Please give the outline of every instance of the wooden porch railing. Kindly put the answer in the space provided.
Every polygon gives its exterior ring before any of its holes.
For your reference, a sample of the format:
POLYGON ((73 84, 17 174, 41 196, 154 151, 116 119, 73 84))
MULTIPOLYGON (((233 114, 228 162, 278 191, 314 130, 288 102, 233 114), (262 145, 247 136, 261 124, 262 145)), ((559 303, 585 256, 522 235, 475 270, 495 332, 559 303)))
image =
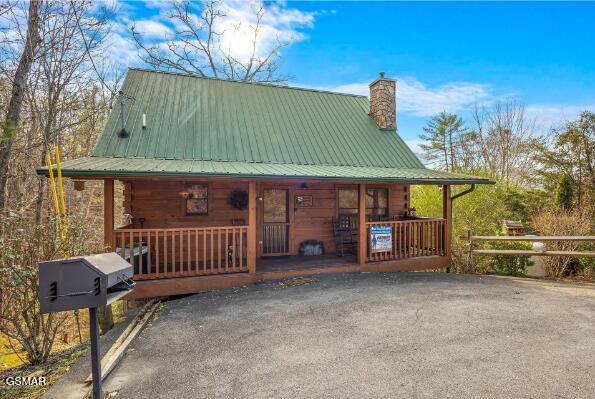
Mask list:
POLYGON ((403 259, 408 258, 430 256, 446 256, 445 237, 446 219, 421 219, 419 220, 389 221, 373 222, 366 222, 367 240, 367 246, 366 261, 370 262, 403 259), (372 246, 370 230, 371 226, 391 226, 392 246, 389 251, 374 252, 372 246))
POLYGON ((247 253, 247 238, 248 226, 226 226, 224 227, 159 229, 118 229, 114 231, 114 239, 117 252, 132 264, 135 280, 233 273, 248 272, 247 253))

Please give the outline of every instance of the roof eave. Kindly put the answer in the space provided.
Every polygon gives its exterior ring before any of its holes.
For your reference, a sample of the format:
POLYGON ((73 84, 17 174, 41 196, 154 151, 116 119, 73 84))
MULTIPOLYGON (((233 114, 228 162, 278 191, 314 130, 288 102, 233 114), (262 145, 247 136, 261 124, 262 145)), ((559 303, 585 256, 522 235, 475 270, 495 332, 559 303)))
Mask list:
MULTIPOLYGON (((487 179, 475 179, 471 178, 467 179, 432 178, 372 177, 324 176, 300 175, 286 175, 252 174, 212 173, 165 172, 133 171, 109 171, 66 169, 62 169, 62 176, 76 178, 116 178, 159 177, 218 178, 259 179, 275 179, 298 180, 309 179, 313 180, 385 182, 412 184, 444 184, 453 185, 476 184, 495 184, 495 181, 487 179)), ((49 173, 47 167, 36 169, 36 173, 47 177, 49 173)))

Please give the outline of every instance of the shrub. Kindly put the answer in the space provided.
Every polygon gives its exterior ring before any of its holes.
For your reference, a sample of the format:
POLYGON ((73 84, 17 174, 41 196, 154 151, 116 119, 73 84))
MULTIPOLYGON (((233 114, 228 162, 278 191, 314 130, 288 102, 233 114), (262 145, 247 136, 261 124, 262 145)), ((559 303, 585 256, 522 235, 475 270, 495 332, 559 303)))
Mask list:
MULTIPOLYGON (((530 256, 503 256, 491 256, 487 258, 487 263, 491 269, 490 271, 500 275, 524 276, 526 272, 526 268, 534 264, 532 260, 531 262, 530 256)), ((520 250, 532 250, 532 244, 523 242, 490 242, 485 244, 484 249, 497 249, 520 250)))
MULTIPOLYGON (((534 228, 542 235, 551 236, 582 235, 588 235, 593 233, 593 214, 592 209, 578 209, 573 211, 557 210, 546 210, 536 215, 533 219, 534 228)), ((593 260, 568 256, 561 256, 551 257, 547 256, 543 261, 546 273, 549 277, 559 278, 571 274, 578 274, 588 276, 593 274, 593 260)), ((560 241, 558 242, 546 242, 544 247, 548 250, 569 251, 577 251, 586 250, 593 244, 570 241, 560 241)))
MULTIPOLYGON (((465 237, 470 229, 474 235, 496 235, 501 234, 503 219, 521 220, 525 223, 530 221, 531 215, 546 207, 547 201, 547 193, 541 190, 529 190, 514 186, 498 183, 494 185, 479 185, 474 192, 456 199, 453 203, 452 262, 452 267, 456 272, 465 273, 479 273, 494 272, 499 274, 522 275, 531 263, 528 257, 498 256, 499 257, 479 256, 475 257, 473 265, 469 265, 468 252, 469 246, 465 237)), ((437 217, 442 217, 442 194, 437 186, 413 186, 411 194, 412 206, 416 208, 419 215, 437 217)), ((500 249, 530 249, 532 244, 520 243, 507 243, 493 244, 485 248, 500 249)))
MULTIPOLYGON (((502 199, 504 190, 498 185, 480 185, 472 193, 459 198, 453 202, 452 261, 452 268, 455 272, 464 273, 484 273, 493 267, 486 257, 477 257, 473 267, 469 268, 468 257, 468 241, 464 238, 469 230, 478 235, 494 235, 499 233, 503 219, 509 217, 509 213, 502 199)), ((437 217, 442 217, 442 192, 435 186, 413 186, 411 198, 412 205, 416 208, 418 215, 437 217)))

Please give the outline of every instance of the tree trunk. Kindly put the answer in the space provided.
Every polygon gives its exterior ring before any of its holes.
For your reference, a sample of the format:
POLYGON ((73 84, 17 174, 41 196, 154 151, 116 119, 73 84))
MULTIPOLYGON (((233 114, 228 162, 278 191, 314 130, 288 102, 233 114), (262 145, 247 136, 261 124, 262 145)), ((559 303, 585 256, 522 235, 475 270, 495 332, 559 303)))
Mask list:
MULTIPOLYGON (((43 201, 44 197, 45 185, 46 178, 43 176, 38 176, 38 189, 37 196, 35 204, 35 221, 38 225, 41 222, 43 209, 43 201)), ((44 148, 41 157, 41 164, 43 165, 45 161, 45 154, 47 153, 44 148)))
POLYGON ((10 156, 16 128, 20 118, 21 109, 28 77, 35 54, 37 48, 41 40, 39 32, 40 22, 40 0, 32 0, 29 5, 27 34, 24 48, 13 81, 11 95, 8 105, 5 120, 2 127, 3 133, 0 139, 0 212, 5 208, 6 198, 5 199, 10 156))
POLYGON ((98 312, 99 322, 101 334, 104 334, 110 330, 114 326, 114 322, 112 308, 111 304, 106 306, 98 307, 98 312))
POLYGON ((456 164, 454 151, 452 135, 453 133, 451 128, 449 128, 448 133, 449 148, 450 156, 450 162, 451 172, 455 171, 456 164))

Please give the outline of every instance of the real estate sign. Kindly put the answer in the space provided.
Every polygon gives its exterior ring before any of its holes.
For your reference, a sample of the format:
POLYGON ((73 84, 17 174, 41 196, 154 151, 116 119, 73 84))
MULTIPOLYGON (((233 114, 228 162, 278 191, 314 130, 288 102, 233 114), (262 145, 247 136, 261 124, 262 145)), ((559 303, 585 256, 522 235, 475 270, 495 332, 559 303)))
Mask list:
POLYGON ((390 252, 392 248, 392 226, 374 225, 370 226, 371 246, 371 253, 390 252))

